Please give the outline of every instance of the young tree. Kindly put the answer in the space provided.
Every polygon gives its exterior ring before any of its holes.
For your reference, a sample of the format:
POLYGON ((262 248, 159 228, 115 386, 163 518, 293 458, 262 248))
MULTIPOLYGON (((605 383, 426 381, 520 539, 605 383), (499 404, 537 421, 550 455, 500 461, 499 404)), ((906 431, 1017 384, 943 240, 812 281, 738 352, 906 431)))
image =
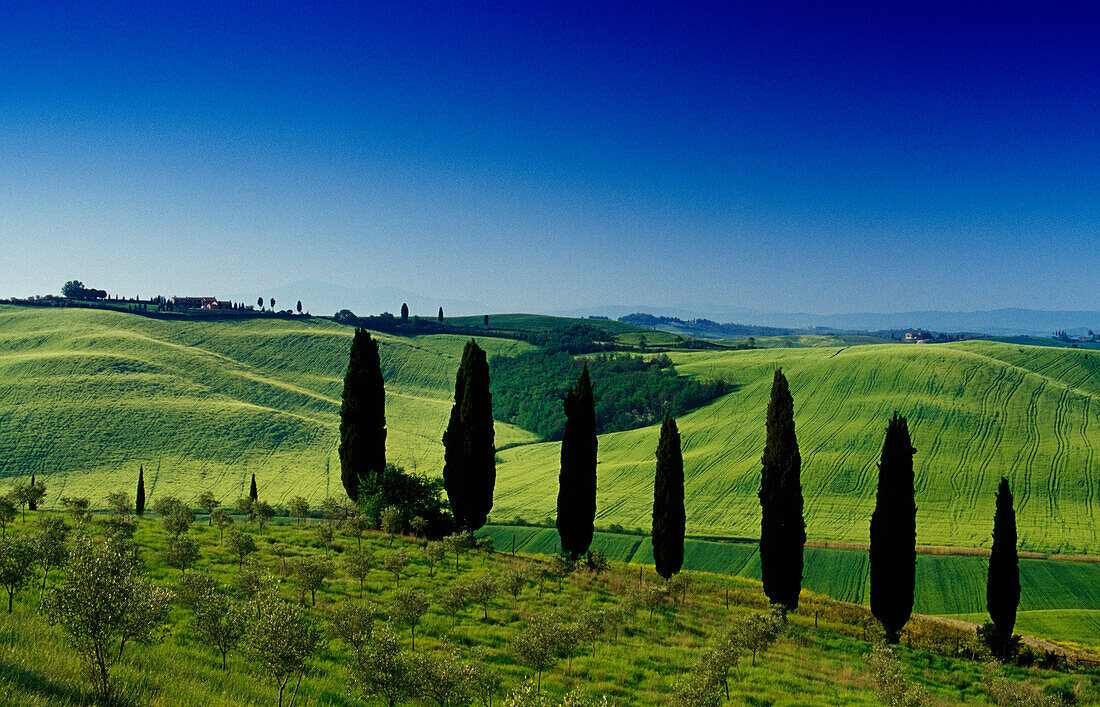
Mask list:
POLYGON ((496 577, 491 574, 483 573, 470 582, 467 588, 469 597, 475 602, 483 606, 484 620, 488 621, 488 604, 497 594, 499 587, 496 577))
POLYGON ((276 302, 275 298, 271 297, 269 301, 270 301, 270 306, 273 312, 275 310, 275 306, 276 302))
POLYGON ((107 516, 102 520, 104 537, 114 542, 124 542, 132 539, 136 531, 137 525, 136 517, 129 515, 112 514, 107 516))
POLYGON ((250 489, 249 496, 253 502, 258 501, 258 490, 257 486, 255 473, 252 472, 250 489))
POLYGON ((916 449, 912 446, 906 420, 895 412, 887 428, 880 460, 876 501, 870 524, 870 602, 872 614, 882 624, 888 645, 897 643, 900 632, 910 617, 914 600, 915 580, 916 507, 915 501, 913 459, 916 449))
POLYGON ((206 571, 197 571, 181 574, 176 584, 175 593, 177 602, 182 608, 196 610, 210 598, 218 593, 218 582, 206 571))
POLYGON ((9 495, 0 496, 0 530, 3 537, 6 537, 6 529, 7 525, 13 522, 17 514, 17 510, 15 504, 9 495))
POLYGON ((536 695, 541 691, 541 674, 555 664, 560 657, 559 638, 563 628, 556 616, 537 615, 531 618, 528 628, 513 640, 511 653, 518 662, 537 672, 536 695))
POLYGON ((424 548, 425 558, 429 567, 429 578, 434 577, 434 569, 436 565, 442 561, 447 554, 447 550, 442 542, 436 541, 429 541, 424 548))
POLYGON ((139 477, 137 485, 135 508, 136 513, 139 517, 144 515, 144 513, 146 502, 146 495, 143 474, 143 466, 139 465, 139 477))
POLYGON ((402 529, 403 522, 401 510, 398 507, 390 505, 382 509, 380 521, 381 530, 386 533, 389 537, 388 547, 392 548, 392 544, 395 537, 402 529))
POLYGON ((793 399, 786 378, 778 368, 774 374, 772 390, 766 418, 766 442, 762 460, 761 485, 759 493, 761 512, 760 556, 763 588, 771 603, 781 605, 790 610, 797 608, 802 579, 803 553, 806 538, 800 477, 801 461, 795 432, 793 399))
POLYGON ((314 529, 314 533, 318 545, 324 549, 327 557, 335 538, 335 533, 334 529, 331 525, 319 524, 314 529))
POLYGON ((517 568, 513 567, 506 570, 503 575, 501 581, 501 585, 505 592, 513 597, 513 605, 515 609, 518 605, 518 597, 529 582, 527 574, 517 568))
MULTIPOLYGON (((1012 492, 1007 479, 1002 476, 996 495, 992 550, 989 561, 987 579, 987 609, 1001 640, 995 642, 1001 646, 1010 646, 1021 594, 1017 549, 1017 534, 1012 492)), ((996 657, 1006 662, 1011 656, 1007 650, 1002 650, 996 657)))
POLYGON ((683 561, 686 517, 684 503, 684 471, 680 436, 674 419, 666 412, 656 452, 657 461, 656 466, 652 530, 652 542, 656 571, 667 580, 681 569, 683 561))
POLYGON ((367 607, 360 603, 352 602, 346 602, 336 607, 331 616, 332 633, 342 639, 350 646, 355 649, 356 657, 361 656, 363 650, 372 637, 376 617, 374 609, 367 607))
POLYGON ((321 634, 299 606, 277 599, 267 602, 258 620, 253 622, 244 638, 246 659, 253 664, 258 671, 268 676, 279 690, 278 706, 282 707, 285 690, 290 680, 297 674, 296 692, 306 667, 306 661, 318 651, 322 644, 321 634))
POLYGON ((311 604, 316 607, 316 591, 322 588, 325 580, 334 574, 334 568, 330 561, 313 556, 294 559, 290 565, 290 572, 299 586, 300 595, 304 603, 304 595, 306 591, 311 592, 311 604))
POLYGON ((455 557, 455 567, 456 573, 459 569, 459 563, 460 555, 468 549, 470 543, 471 537, 468 533, 456 533, 443 538, 442 542, 448 553, 453 553, 455 557))
POLYGON ((233 524, 233 518, 223 509, 220 508, 215 510, 211 513, 210 520, 219 530, 219 542, 224 536, 224 532, 225 528, 233 524))
POLYGON ((63 496, 60 500, 62 504, 73 519, 76 525, 80 526, 92 516, 89 510, 90 504, 90 499, 83 497, 71 497, 63 496))
POLYGON ((30 582, 35 562, 35 553, 33 547, 23 537, 0 538, 0 584, 7 589, 9 596, 9 605, 8 614, 12 613, 14 596, 22 586, 30 582))
POLYGON ((447 588, 439 600, 439 606, 450 615, 452 620, 451 627, 454 631, 457 613, 466 607, 470 600, 468 588, 466 584, 460 580, 454 580, 447 588))
POLYGON ((129 494, 124 491, 109 492, 106 498, 108 504, 117 515, 122 515, 129 514, 133 508, 130 502, 129 494))
POLYGON ((221 655, 223 670, 227 669, 227 655, 240 641, 247 631, 249 623, 249 612, 245 607, 232 603, 228 598, 212 593, 205 596, 196 607, 191 623, 193 629, 200 638, 217 648, 221 655))
POLYGON ((366 329, 356 328, 352 343, 342 396, 339 453, 341 464, 341 479, 348 497, 353 501, 359 502, 361 495, 367 496, 374 492, 374 481, 385 470, 385 442, 386 438, 385 395, 378 345, 366 329))
POLYGON ((300 527, 302 519, 308 514, 310 507, 309 503, 303 496, 294 496, 289 503, 289 509, 292 515, 296 517, 297 521, 296 526, 300 527))
MULTIPOLYGON (((32 493, 30 499, 28 497, 27 508, 33 512, 38 510, 38 501, 45 492, 44 484, 41 488, 41 496, 36 493, 32 493)), ((35 476, 33 473, 30 482, 30 486, 32 490, 37 489, 38 487, 35 476)))
POLYGON ((411 648, 415 651, 415 632, 416 626, 421 618, 427 611, 429 603, 422 593, 409 589, 401 589, 396 592, 390 604, 389 613, 390 622, 397 626, 408 626, 411 630, 411 648))
POLYGON ((752 653, 752 663, 754 667, 757 654, 765 652, 786 628, 786 620, 783 605, 774 606, 768 613, 750 613, 743 616, 738 622, 737 627, 739 644, 752 653))
POLYGON ((97 542, 91 536, 81 535, 74 541, 63 578, 43 599, 41 610, 49 623, 59 625, 72 637, 72 646, 84 657, 97 699, 107 701, 111 698, 110 671, 128 640, 151 641, 157 637, 156 629, 166 620, 170 594, 167 590, 154 586, 142 575, 134 556, 120 551, 118 547, 97 542))
POLYGON ((412 656, 416 670, 421 698, 439 707, 455 707, 469 705, 474 698, 475 682, 478 673, 473 665, 462 660, 454 648, 430 654, 419 654, 412 656))
POLYGON ((163 553, 163 559, 167 565, 182 570, 189 568, 200 556, 197 544, 190 538, 186 536, 181 536, 170 539, 163 553))
POLYGON ((229 534, 225 541, 226 548, 233 554, 238 556, 239 562, 239 572, 243 567, 244 558, 257 550, 254 538, 250 535, 233 529, 229 534))
POLYGON ((264 298, 262 297, 257 297, 256 300, 256 306, 260 308, 261 312, 263 310, 264 306, 264 298))
POLYGON ((213 523, 212 513, 220 505, 220 502, 211 491, 207 490, 200 494, 196 500, 196 504, 198 508, 208 514, 208 525, 213 523))
POLYGON ((369 543, 365 551, 349 552, 344 556, 344 563, 351 577, 358 580, 360 589, 359 595, 362 599, 365 579, 376 565, 376 559, 372 548, 369 543))
POLYGON ((589 549, 593 537, 597 486, 596 470, 597 460, 597 442, 594 405, 591 383, 586 362, 576 383, 569 391, 563 404, 567 418, 561 445, 561 461, 557 507, 557 525, 563 553, 573 559, 580 557, 589 549))
POLYGON ((383 624, 374 629, 370 642, 357 656, 351 666, 348 683, 368 700, 377 697, 392 707, 404 700, 416 698, 419 694, 418 670, 416 665, 404 651, 400 639, 388 625, 383 624))
POLYGON ((296 310, 299 315, 301 315, 303 311, 303 306, 301 300, 298 300, 296 306, 296 310))
POLYGON ((383 563, 385 570, 392 573, 395 579, 395 586, 400 587, 401 572, 408 566, 410 559, 405 550, 401 549, 387 555, 383 563))
POLYGON ((22 510, 22 521, 25 522, 25 511, 29 508, 33 511, 37 509, 37 504, 45 496, 46 490, 44 482, 38 482, 33 479, 26 484, 16 484, 11 493, 10 497, 16 505, 20 506, 22 510))
POLYGON ((443 475, 445 487, 457 527, 476 531, 484 525, 492 507, 496 476, 494 431, 488 362, 485 353, 472 338, 465 346, 456 377, 455 396, 447 428, 443 436, 445 450, 443 475))

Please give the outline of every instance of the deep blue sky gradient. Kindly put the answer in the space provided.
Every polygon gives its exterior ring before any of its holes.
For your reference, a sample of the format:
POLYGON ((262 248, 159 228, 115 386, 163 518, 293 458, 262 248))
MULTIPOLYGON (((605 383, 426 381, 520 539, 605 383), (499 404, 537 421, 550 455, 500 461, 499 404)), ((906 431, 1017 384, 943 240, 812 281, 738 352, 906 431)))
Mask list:
POLYGON ((213 9, 209 4, 85 3, 6 6, 0 33, 0 297, 55 291, 70 277, 120 293, 236 295, 306 278, 352 287, 393 286, 432 295, 485 302, 492 310, 552 310, 609 303, 823 312, 996 308, 1100 308, 1100 9, 975 3, 757 4, 733 8, 696 4, 438 3, 251 3, 213 9))

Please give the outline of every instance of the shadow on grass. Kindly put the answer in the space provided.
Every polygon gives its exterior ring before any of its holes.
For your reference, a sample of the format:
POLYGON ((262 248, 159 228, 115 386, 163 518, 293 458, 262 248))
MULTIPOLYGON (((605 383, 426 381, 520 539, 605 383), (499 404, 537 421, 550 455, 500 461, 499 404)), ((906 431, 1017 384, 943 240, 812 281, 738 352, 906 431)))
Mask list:
POLYGON ((28 693, 62 703, 79 705, 92 704, 91 699, 83 693, 69 686, 50 681, 40 674, 6 662, 0 662, 0 679, 5 680, 28 693))

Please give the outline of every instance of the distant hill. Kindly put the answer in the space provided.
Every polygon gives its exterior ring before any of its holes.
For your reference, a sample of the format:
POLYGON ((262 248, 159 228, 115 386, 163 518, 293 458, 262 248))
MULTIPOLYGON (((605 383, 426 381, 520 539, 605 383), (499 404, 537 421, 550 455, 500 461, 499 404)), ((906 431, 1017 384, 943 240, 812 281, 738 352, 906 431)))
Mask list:
MULTIPOLYGON (((1100 352, 975 341, 931 346, 892 345, 669 352, 680 374, 731 381, 739 389, 677 420, 683 435, 690 534, 752 538, 759 532, 759 467, 769 386, 774 368, 782 367, 792 383, 810 539, 865 542, 885 421, 895 409, 909 417, 916 453, 920 543, 971 547, 989 545, 994 489, 1001 475, 1008 476, 1016 492, 1021 544, 1026 549, 1100 553, 1100 352)), ((352 328, 317 319, 253 319, 237 321, 162 320, 109 311, 0 306, 0 488, 35 473, 51 487, 46 507, 56 507, 62 495, 85 495, 102 507, 107 491, 132 487, 141 463, 151 498, 167 492, 190 498, 207 487, 228 500, 245 493, 251 472, 256 472, 264 496, 278 502, 299 494, 314 500, 339 492, 338 409, 352 328)), ((413 337, 379 335, 386 384, 389 458, 410 468, 438 475, 442 466, 441 438, 452 400, 454 375, 466 336, 436 334, 413 337)), ((560 446, 499 422, 495 432, 499 459, 494 518, 540 520, 553 513, 560 446)), ((650 521, 656 426, 600 436, 598 522, 647 527, 650 521)), ((477 337, 492 355, 527 351, 531 345, 510 339, 477 337)))

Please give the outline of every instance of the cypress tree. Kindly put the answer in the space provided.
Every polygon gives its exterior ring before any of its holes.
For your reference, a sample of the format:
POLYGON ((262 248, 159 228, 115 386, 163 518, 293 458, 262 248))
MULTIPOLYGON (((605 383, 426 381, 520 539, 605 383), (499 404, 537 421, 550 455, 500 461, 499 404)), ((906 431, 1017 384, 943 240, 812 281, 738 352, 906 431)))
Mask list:
POLYGON ((443 323, 444 319, 443 307, 439 307, 438 314, 438 321, 439 323, 443 323))
MULTIPOLYGON (((28 499, 27 504, 28 510, 33 511, 37 511, 37 502, 33 497, 28 499)), ((32 475, 30 482, 31 487, 33 488, 36 481, 34 473, 32 475)))
POLYGON ((597 485, 597 440, 593 393, 586 363, 576 383, 568 392, 564 401, 564 407, 567 418, 561 446, 561 461, 556 523, 563 553, 575 559, 589 550, 593 536, 597 485))
POLYGON ((403 303, 400 312, 402 322, 407 322, 409 317, 409 308, 407 303, 403 303))
POLYGON ((794 425, 793 401, 786 378, 778 368, 775 372, 766 419, 766 444, 762 459, 761 486, 759 493, 761 512, 760 554, 763 588, 771 603, 793 610, 797 607, 801 587, 803 564, 803 551, 806 539, 800 478, 801 462, 794 425))
POLYGON ((900 632, 910 617, 914 601, 915 581, 916 506, 915 501, 913 459, 916 449, 912 446, 906 420, 895 412, 887 428, 879 466, 879 474, 875 508, 870 522, 870 600, 872 613, 883 626, 888 644, 897 643, 900 632))
POLYGON ((1007 479, 1002 477, 996 495, 992 550, 989 562, 987 580, 987 608, 992 621, 1002 640, 1001 645, 1007 645, 1013 633, 1021 591, 1019 576, 1017 549, 1017 534, 1013 498, 1007 479))
POLYGON ((680 435, 675 420, 666 412, 656 452, 656 466, 652 530, 652 544, 656 570, 666 581, 681 569, 684 555, 684 541, 686 517, 684 503, 684 474, 680 435))
POLYGON ((339 453, 341 464, 341 480, 349 498, 358 503, 361 496, 371 494, 385 467, 385 442, 386 438, 385 395, 378 345, 366 329, 356 328, 352 343, 342 396, 339 453))
POLYGON ((489 372, 486 354, 472 339, 466 344, 456 377, 455 400, 443 438, 445 450, 443 475, 444 484, 455 520, 459 527, 474 530, 482 528, 492 507, 496 476, 495 461, 495 434, 493 424, 489 372))
POLYGON ((255 473, 253 473, 251 478, 250 497, 253 501, 258 500, 258 491, 256 482, 255 473))
POLYGON ((143 467, 139 464, 139 478, 137 483, 137 487, 135 499, 135 511, 138 516, 143 516, 146 498, 143 474, 143 467))

